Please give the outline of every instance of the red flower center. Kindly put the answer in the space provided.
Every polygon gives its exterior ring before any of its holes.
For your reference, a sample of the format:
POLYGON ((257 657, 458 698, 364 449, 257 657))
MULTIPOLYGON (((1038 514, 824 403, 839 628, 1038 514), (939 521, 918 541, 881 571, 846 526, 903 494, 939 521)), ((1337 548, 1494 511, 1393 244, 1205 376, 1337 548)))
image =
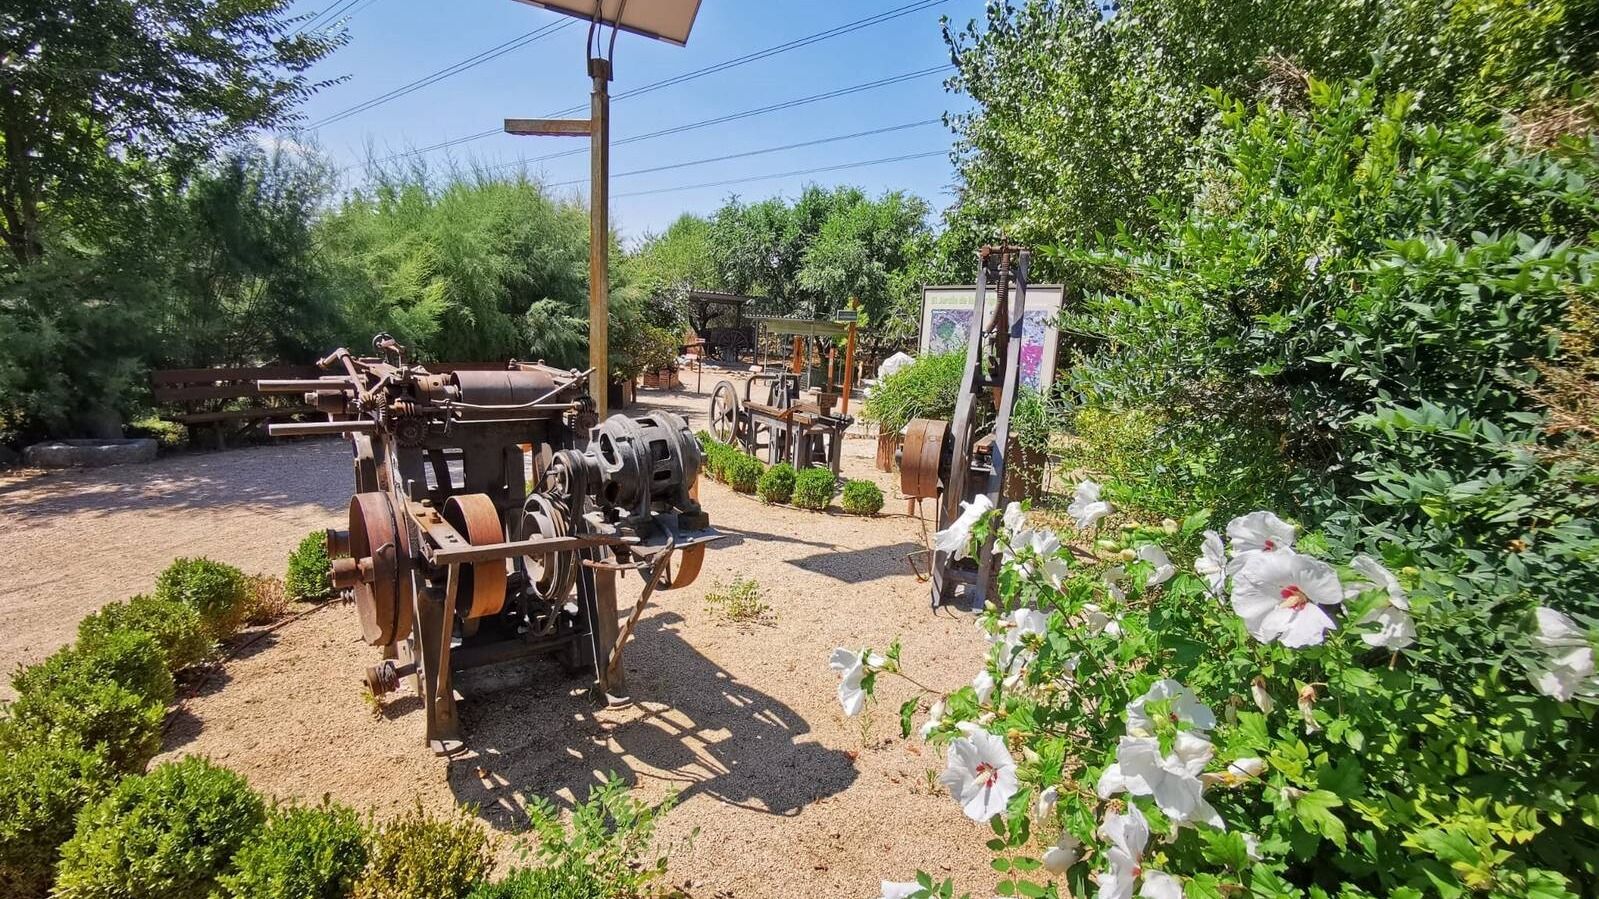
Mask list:
POLYGON ((998 773, 998 768, 988 762, 981 762, 976 767, 975 772, 977 780, 986 786, 993 786, 997 779, 998 773))
POLYGON ((1297 611, 1307 605, 1310 600, 1307 594, 1296 584, 1291 584, 1284 587, 1280 592, 1283 602, 1283 606, 1297 611))
POLYGON ((1266 538, 1263 543, 1263 549, 1267 551, 1275 550, 1276 546, 1275 541, 1269 538, 1266 538))

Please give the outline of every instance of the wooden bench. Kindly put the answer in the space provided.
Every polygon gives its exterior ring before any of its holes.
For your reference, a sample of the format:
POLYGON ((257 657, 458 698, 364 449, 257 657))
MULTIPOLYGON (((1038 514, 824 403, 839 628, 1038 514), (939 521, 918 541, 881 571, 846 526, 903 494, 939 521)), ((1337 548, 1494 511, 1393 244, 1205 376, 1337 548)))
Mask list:
POLYGON ((217 448, 225 447, 228 437, 242 435, 268 421, 315 413, 315 409, 290 397, 261 395, 253 383, 259 379, 289 379, 318 378, 325 373, 313 365, 269 365, 265 366, 160 370, 151 373, 152 397, 159 406, 180 408, 180 412, 163 411, 161 418, 185 425, 192 436, 201 427, 209 425, 217 448), (241 406, 236 402, 247 401, 241 406))

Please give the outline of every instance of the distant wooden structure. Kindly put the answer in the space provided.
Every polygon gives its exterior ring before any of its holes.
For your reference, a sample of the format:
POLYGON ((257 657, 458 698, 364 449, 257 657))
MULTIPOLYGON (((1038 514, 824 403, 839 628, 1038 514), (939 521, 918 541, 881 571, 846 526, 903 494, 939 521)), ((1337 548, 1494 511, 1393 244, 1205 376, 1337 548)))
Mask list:
POLYGON ((735 294, 698 290, 689 290, 686 297, 689 308, 690 323, 703 344, 703 356, 717 358, 730 364, 736 364, 741 353, 755 350, 755 327, 745 318, 745 310, 752 299, 735 294))

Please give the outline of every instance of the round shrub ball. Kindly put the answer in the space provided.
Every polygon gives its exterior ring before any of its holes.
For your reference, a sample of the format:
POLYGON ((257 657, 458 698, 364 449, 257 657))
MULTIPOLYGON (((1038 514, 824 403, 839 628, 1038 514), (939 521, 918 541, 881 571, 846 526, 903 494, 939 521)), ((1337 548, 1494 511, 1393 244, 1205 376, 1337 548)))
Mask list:
POLYGON ((434 899, 464 899, 484 881, 491 866, 487 835, 476 821, 462 813, 449 817, 434 817, 424 811, 419 804, 409 812, 385 824, 370 842, 368 862, 352 893, 353 899, 414 899, 419 896, 434 899))
POLYGON ((792 465, 787 462, 780 462, 767 469, 757 482, 756 492, 764 502, 781 504, 790 502, 794 491, 796 474, 792 465))
POLYGON ((105 678, 73 678, 57 681, 21 694, 10 708, 10 716, 0 728, 0 747, 9 752, 28 745, 89 751, 103 758, 115 770, 125 773, 140 773, 159 750, 166 706, 105 678))
POLYGON ((104 797, 116 780, 116 773, 102 756, 80 749, 43 746, 28 746, 0 755, 0 896, 22 899, 44 899, 49 893, 61 845, 73 835, 75 817, 82 808, 104 797))
POLYGON ((308 601, 324 598, 332 592, 331 573, 331 563, 327 549, 325 532, 318 531, 307 535, 289 556, 284 582, 284 586, 290 599, 297 601, 308 601))
POLYGON ((116 632, 142 632, 151 636, 164 653, 169 670, 176 672, 204 661, 211 656, 215 646, 198 612, 183 603, 140 594, 124 602, 112 602, 81 620, 78 630, 78 645, 87 650, 116 632))
POLYGON ((727 482, 732 489, 740 493, 754 493, 760 478, 764 473, 765 467, 760 461, 746 454, 737 453, 729 464, 727 471, 727 482))
POLYGON ((836 482, 835 475, 827 468, 807 468, 796 475, 795 484, 791 501, 796 507, 813 510, 825 510, 833 497, 836 482))
POLYGON ((212 637, 216 639, 226 639, 238 630, 249 599, 249 590, 245 575, 236 567, 204 558, 179 558, 158 576, 154 593, 157 598, 181 602, 195 609, 200 615, 212 637))
POLYGON ((175 694, 173 677, 169 669, 167 656, 151 635, 140 631, 113 631, 88 644, 75 644, 59 650, 43 662, 20 669, 13 679, 13 686, 19 696, 54 689, 69 681, 85 681, 102 680, 117 684, 140 696, 156 702, 163 708, 170 706, 175 694))
POLYGON ((603 877, 581 859, 568 857, 556 863, 534 868, 521 868, 514 870, 502 881, 484 884, 471 894, 470 899, 621 899, 635 895, 632 891, 620 893, 603 877))
POLYGON ((230 873, 235 854, 258 832, 266 817, 265 805, 240 775, 192 755, 174 763, 160 764, 146 776, 125 778, 107 797, 80 814, 73 837, 62 847, 53 899, 192 899, 216 892, 220 878, 230 873))
POLYGON ((861 479, 847 481, 842 491, 841 506, 845 512, 856 515, 869 516, 877 514, 884 505, 884 497, 882 491, 873 481, 861 479))
POLYGON ((220 878, 225 895, 245 899, 340 899, 350 894, 366 863, 368 830, 362 818, 353 809, 327 800, 315 807, 289 806, 273 809, 265 826, 233 857, 234 872, 220 878))

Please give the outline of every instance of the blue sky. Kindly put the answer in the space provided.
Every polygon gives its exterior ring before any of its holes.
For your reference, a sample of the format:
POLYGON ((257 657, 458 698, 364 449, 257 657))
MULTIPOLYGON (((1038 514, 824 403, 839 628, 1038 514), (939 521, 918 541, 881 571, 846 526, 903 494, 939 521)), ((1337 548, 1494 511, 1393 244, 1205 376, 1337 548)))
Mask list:
MULTIPOLYGON (((505 117, 541 117, 581 104, 586 116, 589 85, 584 66, 585 25, 576 22, 476 67, 362 112, 321 123, 370 99, 539 28, 571 21, 548 11, 507 0, 440 3, 427 0, 358 0, 348 7, 350 43, 315 68, 312 77, 346 79, 317 93, 303 108, 313 142, 359 180, 362 160, 409 151, 499 127, 505 117)), ((794 194, 806 183, 858 185, 872 193, 901 188, 925 198, 937 213, 949 204, 952 173, 946 154, 952 135, 940 124, 919 124, 968 104, 941 86, 948 72, 934 72, 876 88, 682 133, 612 147, 613 223, 628 240, 662 229, 683 211, 709 213, 733 193, 748 199, 794 194), (622 176, 626 172, 889 128, 882 133, 664 171, 622 176), (933 156, 836 171, 652 193, 643 192, 926 153, 933 156)), ((944 0, 878 24, 633 98, 612 100, 613 141, 937 67, 949 63, 938 25, 940 14, 960 24, 981 15, 982 0, 944 0)), ((613 95, 907 5, 914 0, 704 0, 686 48, 623 33, 616 43, 613 95)), ((499 165, 566 150, 580 150, 570 156, 527 164, 529 170, 565 191, 585 193, 589 161, 583 139, 496 135, 423 154, 432 163, 499 165)), ((316 13, 337 5, 330 0, 299 0, 296 12, 316 13)))

